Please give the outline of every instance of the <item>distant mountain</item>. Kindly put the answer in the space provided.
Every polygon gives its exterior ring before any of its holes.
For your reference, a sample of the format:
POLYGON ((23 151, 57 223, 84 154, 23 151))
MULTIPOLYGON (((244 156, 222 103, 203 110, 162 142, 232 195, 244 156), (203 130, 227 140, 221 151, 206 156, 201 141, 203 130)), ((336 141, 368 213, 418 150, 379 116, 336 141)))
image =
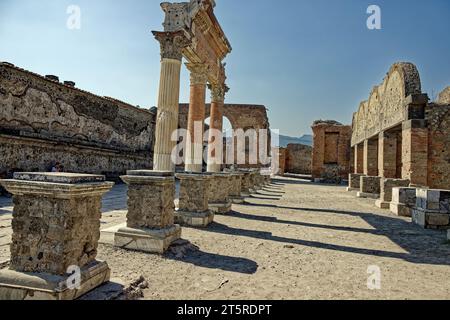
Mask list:
POLYGON ((301 144, 311 146, 313 145, 313 136, 311 135, 302 135, 304 136, 298 138, 296 137, 292 137, 283 135, 279 135, 279 141, 280 147, 287 147, 288 144, 301 144))

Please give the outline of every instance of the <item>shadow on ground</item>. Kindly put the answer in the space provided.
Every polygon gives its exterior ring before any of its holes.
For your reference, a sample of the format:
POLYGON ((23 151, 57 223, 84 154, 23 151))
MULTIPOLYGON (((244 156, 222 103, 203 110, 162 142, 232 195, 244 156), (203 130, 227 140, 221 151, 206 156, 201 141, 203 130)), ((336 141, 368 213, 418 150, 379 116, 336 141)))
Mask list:
POLYGON ((249 259, 237 257, 224 256, 224 255, 208 253, 200 251, 194 251, 196 252, 191 252, 181 258, 178 258, 172 254, 166 254, 165 256, 166 258, 186 263, 192 264, 196 266, 213 269, 218 269, 226 271, 247 274, 254 274, 258 268, 258 264, 254 261, 249 259))

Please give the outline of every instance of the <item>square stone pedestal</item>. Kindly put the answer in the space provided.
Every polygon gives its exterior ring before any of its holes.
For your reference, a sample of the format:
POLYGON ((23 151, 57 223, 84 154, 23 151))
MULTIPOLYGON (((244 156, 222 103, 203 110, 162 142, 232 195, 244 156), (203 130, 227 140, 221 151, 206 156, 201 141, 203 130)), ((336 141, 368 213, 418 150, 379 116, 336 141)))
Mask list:
POLYGON ((390 209, 390 205, 392 200, 392 189, 395 187, 408 187, 411 181, 407 180, 397 179, 381 178, 380 185, 381 191, 380 195, 380 199, 376 201, 375 205, 380 208, 385 209, 390 209))
POLYGON ((210 175, 198 173, 184 173, 176 175, 180 182, 180 192, 179 207, 175 212, 175 223, 188 226, 197 227, 206 227, 214 221, 214 213, 209 208, 208 203, 210 188, 210 181, 213 177, 210 175))
POLYGON ((232 202, 229 195, 230 191, 231 179, 230 175, 226 173, 215 173, 211 175, 213 177, 210 179, 209 202, 209 209, 213 212, 217 214, 226 214, 230 212, 232 208, 232 202))
POLYGON ((162 254, 166 251, 172 242, 178 240, 181 236, 181 230, 180 226, 174 224, 174 216, 175 180, 173 172, 166 172, 146 170, 136 170, 132 171, 128 171, 126 176, 120 177, 128 186, 128 205, 127 222, 125 226, 118 228, 115 233, 114 240, 115 246, 125 249, 135 250, 150 253, 162 254))
POLYGON ((246 197, 250 197, 251 193, 250 190, 252 186, 251 177, 251 172, 250 172, 246 170, 240 170, 240 173, 242 173, 241 184, 241 194, 244 198, 246 197))
POLYGON ((390 204, 390 211, 395 214, 399 216, 408 217, 412 216, 411 210, 415 207, 416 203, 416 188, 412 188, 394 187, 392 190, 392 200, 390 204))
POLYGON ((229 174, 231 178, 230 183, 230 189, 229 196, 232 203, 236 204, 240 204, 244 203, 245 199, 241 192, 242 188, 242 186, 241 188, 243 175, 242 173, 231 172, 229 174))
POLYGON ((102 195, 111 189, 114 183, 105 181, 105 176, 64 173, 16 173, 13 180, 4 180, 0 182, 13 196, 14 209, 12 225, 13 231, 11 249, 10 270, 0 270, 0 299, 43 299, 66 300, 75 299, 109 280, 110 271, 106 263, 96 260, 100 230, 101 206, 102 195), (76 269, 80 270, 80 281, 75 285, 66 282, 71 279, 70 274, 76 269))
POLYGON ((365 198, 378 199, 380 196, 380 185, 381 179, 380 177, 370 176, 361 176, 360 179, 360 190, 357 194, 358 199, 359 198, 365 198))
POLYGON ((416 192, 416 206, 412 211, 412 216, 413 222, 425 228, 432 229, 443 229, 445 230, 450 229, 450 190, 435 190, 418 188, 416 192))
POLYGON ((347 191, 359 191, 360 189, 360 180, 361 176, 366 176, 363 174, 349 174, 349 185, 347 189, 347 191))

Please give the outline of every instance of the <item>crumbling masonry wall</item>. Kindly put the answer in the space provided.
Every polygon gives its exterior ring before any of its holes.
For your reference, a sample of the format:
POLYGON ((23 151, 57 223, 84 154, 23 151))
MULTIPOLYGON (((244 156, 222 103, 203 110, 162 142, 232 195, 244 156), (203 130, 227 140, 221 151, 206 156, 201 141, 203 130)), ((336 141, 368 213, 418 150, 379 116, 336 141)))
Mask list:
POLYGON ((346 126, 334 121, 319 121, 314 122, 312 127, 313 135, 312 172, 312 179, 330 182, 338 182, 347 179, 350 172, 350 159, 351 157, 350 142, 352 130, 351 126, 346 126))
MULTIPOLYGON (((267 113, 267 108, 262 105, 236 104, 225 104, 223 110, 223 116, 229 120, 234 131, 241 129, 245 131, 251 129, 255 130, 259 135, 259 130, 266 129, 270 135, 270 125, 267 113)), ((179 128, 187 129, 189 108, 189 104, 180 104, 179 113, 179 128)), ((247 144, 246 149, 246 164, 241 164, 237 167, 244 168, 258 167, 262 164, 253 165, 249 164, 249 149, 247 144)), ((211 105, 206 103, 205 118, 206 120, 210 115, 211 105)), ((270 136, 268 136, 267 145, 265 149, 267 156, 270 156, 270 136)), ((225 151, 228 145, 224 144, 224 163, 225 161, 226 154, 225 151)), ((237 148, 235 148, 235 153, 234 157, 236 163, 237 161, 237 148)), ((264 147, 259 145, 259 140, 257 146, 258 150, 264 147)), ((205 132, 209 127, 205 126, 205 132)), ((230 143, 227 140, 226 143, 230 143)))
POLYGON ((299 144, 288 144, 287 149, 286 162, 285 169, 287 173, 301 174, 305 174, 307 175, 311 174, 312 170, 312 152, 313 148, 310 146, 299 144))
POLYGON ((386 178, 409 180, 412 185, 440 189, 450 189, 450 86, 443 90, 436 102, 430 104, 427 94, 422 93, 420 75, 415 65, 407 62, 394 63, 381 84, 374 87, 368 100, 361 103, 359 108, 353 117, 353 131, 351 144, 354 149, 355 173, 359 173, 386 178), (360 152, 365 156, 362 158, 360 152))
POLYGON ((73 83, 62 84, 57 78, 44 77, 16 67, 8 63, 0 63, 0 154, 0 172, 4 176, 13 171, 48 171, 55 161, 59 161, 64 167, 65 171, 85 173, 102 173, 111 178, 115 178, 131 169, 151 168, 154 136, 155 113, 135 107, 114 99, 98 96, 75 88, 73 83))

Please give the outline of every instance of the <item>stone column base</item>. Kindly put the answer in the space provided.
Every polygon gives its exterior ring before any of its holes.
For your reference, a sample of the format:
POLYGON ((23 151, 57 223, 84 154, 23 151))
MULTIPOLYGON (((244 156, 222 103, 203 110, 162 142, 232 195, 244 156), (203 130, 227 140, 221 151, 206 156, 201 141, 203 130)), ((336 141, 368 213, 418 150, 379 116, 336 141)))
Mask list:
POLYGON ((395 214, 399 216, 406 217, 412 217, 411 208, 405 204, 395 203, 391 202, 390 205, 390 211, 395 214))
POLYGON ((233 204, 242 204, 246 201, 245 200, 244 196, 237 197, 237 196, 235 197, 230 197, 233 204))
POLYGON ((353 192, 361 190, 359 188, 355 188, 347 187, 346 190, 348 192, 353 192))
POLYGON ((424 228, 429 229, 447 230, 450 229, 450 214, 430 212, 418 209, 412 209, 412 222, 424 228))
POLYGON ((228 202, 222 203, 209 203, 209 210, 217 214, 226 214, 232 211, 232 202, 230 199, 228 202))
POLYGON ((171 243, 181 238, 181 227, 178 225, 174 225, 164 229, 144 229, 146 228, 139 229, 129 228, 124 225, 122 225, 117 231, 114 236, 114 245, 120 248, 130 250, 134 250, 149 253, 163 254, 169 247, 171 243))
POLYGON ((73 289, 67 287, 69 275, 60 276, 43 273, 25 273, 6 269, 0 271, 0 300, 74 300, 87 293, 97 287, 102 285, 110 280, 110 269, 106 262, 99 261, 95 261, 81 268, 81 282, 80 287, 73 289))
POLYGON ((211 210, 204 212, 189 212, 176 210, 174 215, 175 223, 179 224, 183 226, 198 227, 206 227, 211 224, 214 220, 214 214, 211 210))
POLYGON ((375 199, 379 199, 380 195, 378 194, 368 193, 362 192, 358 192, 357 195, 358 198, 364 198, 375 199))
POLYGON ((250 188, 249 190, 250 194, 256 194, 257 192, 258 191, 254 188, 250 188))
POLYGON ((382 209, 390 209, 390 202, 386 202, 382 200, 378 200, 375 202, 375 206, 382 209))
POLYGON ((248 192, 241 192, 241 196, 242 198, 246 198, 250 197, 251 194, 248 192))

